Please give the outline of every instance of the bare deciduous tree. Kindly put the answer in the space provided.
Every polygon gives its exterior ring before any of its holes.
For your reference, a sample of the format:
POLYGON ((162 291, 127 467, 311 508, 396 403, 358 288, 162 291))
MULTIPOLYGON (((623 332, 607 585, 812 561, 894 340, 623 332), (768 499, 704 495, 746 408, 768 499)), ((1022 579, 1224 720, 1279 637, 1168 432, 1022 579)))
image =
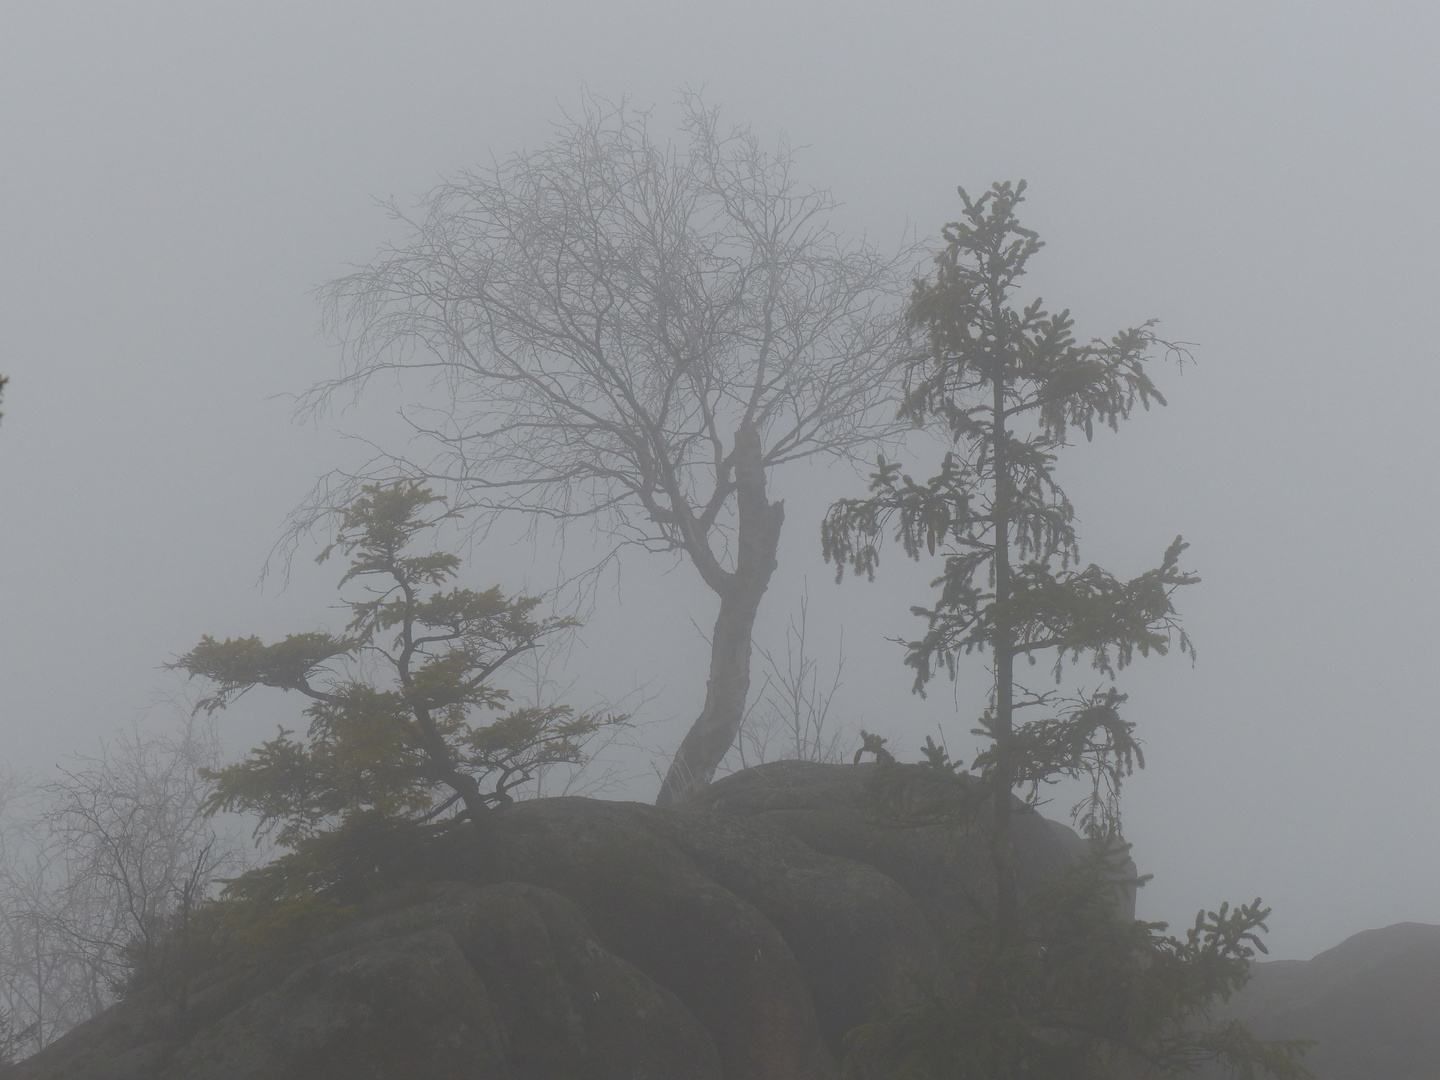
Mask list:
POLYGON ((721 130, 716 113, 687 94, 680 140, 658 141, 643 114, 592 99, 544 148, 466 173, 430 193, 413 219, 390 207, 410 235, 368 266, 323 289, 329 324, 344 345, 341 373, 311 391, 304 404, 314 410, 361 391, 377 376, 417 373, 441 393, 439 401, 405 413, 426 453, 385 454, 360 477, 333 475, 322 482, 296 520, 296 536, 377 472, 442 483, 479 528, 505 513, 565 524, 588 519, 620 547, 682 554, 719 598, 705 703, 669 767, 659 801, 674 802, 707 783, 739 731, 750 687, 751 631, 773 571, 785 510, 766 493, 772 469, 805 457, 856 453, 892 427, 891 377, 901 336, 899 310, 913 256, 882 254, 867 244, 846 241, 829 222, 833 198, 798 182, 788 146, 768 153, 749 129, 721 130))
POLYGON ((0 797, 0 1013, 5 1017, 4 1054, 20 1059, 43 1046, 108 1003, 111 995, 73 950, 61 928, 74 918, 76 898, 58 890, 64 878, 60 847, 46 832, 39 811, 39 793, 33 785, 14 775, 6 777, 0 797))
POLYGON ((189 917, 220 873, 239 869, 239 848, 221 836, 201 807, 210 789, 200 770, 218 766, 221 757, 212 726, 189 717, 174 736, 156 736, 134 728, 122 732, 95 757, 79 759, 73 768, 60 768, 60 778, 45 785, 47 826, 64 853, 64 890, 81 902, 72 906, 84 916, 63 926, 75 951, 103 982, 116 987, 133 977, 162 982, 183 1006, 186 993, 185 954, 189 917))
POLYGON ((51 782, 30 786, 25 805, 6 814, 0 862, 0 1013, 7 1013, 16 1053, 32 1052, 108 1005, 123 986, 137 979, 158 983, 184 1009, 188 983, 185 958, 189 915, 207 895, 217 874, 240 868, 240 847, 220 834, 200 811, 207 790, 199 768, 219 764, 218 748, 210 727, 189 719, 176 735, 155 735, 134 727, 103 746, 95 757, 78 759, 51 782))

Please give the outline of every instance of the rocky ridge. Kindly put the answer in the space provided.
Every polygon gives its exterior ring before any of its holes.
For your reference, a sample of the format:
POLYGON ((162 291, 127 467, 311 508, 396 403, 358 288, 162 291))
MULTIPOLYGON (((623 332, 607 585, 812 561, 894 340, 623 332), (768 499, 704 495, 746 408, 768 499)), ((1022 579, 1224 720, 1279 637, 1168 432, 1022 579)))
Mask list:
MULTIPOLYGON (((151 992, 138 994, 85 1024, 10 1072, 12 1080, 378 1080, 423 1076, 430 1080, 835 1080, 845 1032, 911 992, 915 979, 949 979, 946 942, 965 929, 989 885, 981 839, 949 823, 886 825, 867 802, 874 767, 778 762, 727 777, 681 811, 566 797, 518 804, 500 816, 494 843, 483 852, 466 843, 413 859, 405 886, 368 899, 351 925, 263 962, 223 964, 198 978, 183 1013, 151 992)), ((1023 886, 1068 861, 1082 844, 1073 831, 1032 813, 1016 820, 1023 886)))

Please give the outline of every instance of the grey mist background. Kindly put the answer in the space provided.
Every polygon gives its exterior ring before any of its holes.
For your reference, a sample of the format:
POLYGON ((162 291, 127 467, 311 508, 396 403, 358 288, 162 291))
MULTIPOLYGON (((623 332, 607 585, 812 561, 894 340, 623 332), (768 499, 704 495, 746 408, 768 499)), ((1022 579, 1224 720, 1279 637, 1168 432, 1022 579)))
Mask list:
MULTIPOLYGON (((1404 920, 1440 923, 1440 860, 1436 859, 1437 486, 1435 297, 1440 281, 1440 13, 1429 3, 530 3, 7 2, 0 25, 0 372, 11 377, 0 435, 0 747, 5 763, 41 773, 186 688, 159 667, 205 634, 273 636, 326 621, 336 571, 301 552, 287 589, 255 583, 288 513, 323 470, 365 457, 341 432, 384 438, 396 430, 381 387, 355 411, 311 427, 293 425, 287 398, 333 370, 310 289, 374 254, 394 228, 374 202, 393 195, 403 204, 464 165, 539 143, 585 91, 650 107, 663 130, 680 86, 699 87, 729 120, 801 146, 804 178, 837 193, 844 225, 885 244, 909 228, 926 241, 959 211, 954 185, 1027 178, 1026 221, 1048 241, 1032 286, 1089 336, 1159 316, 1163 334, 1195 343, 1195 366, 1158 372, 1171 404, 1074 451, 1063 474, 1081 515, 1082 554, 1123 574, 1149 567, 1179 531, 1204 582, 1181 597, 1200 661, 1148 660, 1124 677, 1150 764, 1128 789, 1128 829, 1150 884, 1141 914, 1186 923, 1199 905, 1262 896, 1274 906, 1273 954, 1305 957, 1359 930, 1404 920)), ((981 671, 915 700, 891 637, 909 632, 931 570, 888 559, 876 584, 834 583, 818 556, 818 519, 828 499, 863 486, 850 471, 798 470, 777 485, 788 506, 781 566, 762 613, 761 644, 778 645, 807 580, 819 660, 832 665, 843 625, 846 659, 839 720, 886 734, 906 753, 936 730, 960 748, 983 691, 981 671)), ((628 558, 568 658, 578 696, 648 687, 643 738, 658 754, 674 748, 702 697, 710 597, 664 560, 628 558)), ((555 551, 500 540, 476 551, 471 573, 512 590, 551 583, 555 551)), ((296 713, 272 697, 225 717, 225 744, 237 754, 296 713)), ((615 795, 651 799, 659 780, 642 766, 615 795)))

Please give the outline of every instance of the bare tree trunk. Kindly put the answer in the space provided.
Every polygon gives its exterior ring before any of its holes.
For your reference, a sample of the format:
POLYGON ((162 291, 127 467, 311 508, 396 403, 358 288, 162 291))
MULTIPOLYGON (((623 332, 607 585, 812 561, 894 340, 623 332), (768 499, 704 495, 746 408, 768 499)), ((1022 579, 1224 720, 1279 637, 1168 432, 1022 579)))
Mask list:
POLYGON ((733 457, 738 507, 738 549, 735 567, 718 590, 721 604, 711 642, 711 664, 704 707, 677 750, 656 802, 660 807, 679 803, 707 785, 736 738, 742 722, 750 684, 753 626, 759 605, 777 564, 776 554, 784 517, 783 501, 770 503, 766 494, 766 480, 759 435, 748 421, 737 432, 733 457))

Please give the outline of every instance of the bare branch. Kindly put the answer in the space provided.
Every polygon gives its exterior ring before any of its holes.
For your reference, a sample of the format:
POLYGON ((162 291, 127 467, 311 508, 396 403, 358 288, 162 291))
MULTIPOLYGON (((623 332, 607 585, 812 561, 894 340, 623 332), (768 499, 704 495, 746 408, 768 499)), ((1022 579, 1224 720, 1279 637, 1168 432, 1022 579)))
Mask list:
POLYGON ((850 454, 892 431, 902 301, 915 255, 909 249, 894 257, 843 239, 828 225, 832 196, 798 184, 789 147, 767 152, 749 129, 721 130, 716 112, 687 93, 680 142, 658 141, 643 114, 593 97, 542 149, 464 173, 429 193, 414 218, 390 208, 410 237, 321 291, 327 325, 343 344, 343 371, 301 398, 302 413, 342 404, 382 374, 418 375, 414 390, 428 405, 409 417, 427 457, 384 453, 356 476, 330 476, 297 513, 289 542, 378 473, 444 484, 476 518, 512 511, 565 523, 599 517, 610 536, 688 554, 712 588, 723 588, 728 567, 713 534, 735 510, 728 444, 746 419, 761 433, 766 467, 817 454, 850 454))

